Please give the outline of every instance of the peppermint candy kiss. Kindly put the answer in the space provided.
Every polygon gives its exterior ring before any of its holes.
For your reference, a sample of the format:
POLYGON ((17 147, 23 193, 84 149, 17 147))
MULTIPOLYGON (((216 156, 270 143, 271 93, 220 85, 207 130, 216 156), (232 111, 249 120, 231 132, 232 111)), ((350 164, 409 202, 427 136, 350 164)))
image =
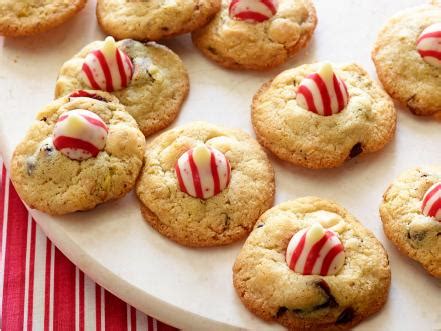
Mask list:
POLYGON ((289 243, 286 254, 286 261, 289 267, 296 272, 305 275, 319 275, 324 276, 336 274, 343 266, 345 258, 344 247, 334 231, 324 229, 320 223, 315 223, 310 227, 302 230, 293 235, 289 243))
POLYGON ((241 20, 253 23, 263 22, 269 19, 276 14, 277 10, 277 4, 276 0, 232 0, 229 6, 229 16, 236 20, 241 20))
POLYGON ((200 145, 184 153, 178 160, 175 167, 179 185, 181 191, 186 193, 195 198, 207 199, 218 194, 228 186, 230 179, 231 168, 229 163, 224 154, 214 148, 200 145))
POLYGON ((92 157, 96 157, 100 151, 104 148, 108 132, 108 128, 101 118, 93 112, 87 110, 77 109, 66 112, 60 116, 54 128, 53 143, 56 149, 71 159, 76 160, 84 160, 92 157))
POLYGON ((90 88, 110 92, 122 89, 128 86, 132 78, 133 72, 133 64, 129 57, 122 51, 117 48, 115 40, 111 37, 107 37, 105 40, 102 48, 91 52, 86 57, 82 67, 82 71, 85 81, 90 88))
POLYGON ((434 66, 441 67, 441 23, 437 23, 429 26, 424 30, 420 36, 417 41, 417 49, 424 61, 434 66))
POLYGON ((341 112, 347 105, 349 101, 349 95, 346 85, 343 80, 338 77, 334 72, 330 63, 325 63, 317 73, 311 74, 304 78, 298 88, 297 93, 296 100, 299 106, 317 114, 325 116, 329 116, 341 112))
POLYGON ((436 183, 428 189, 423 198, 422 207, 421 205, 422 212, 425 216, 432 217, 437 221, 441 221, 441 183, 436 183))

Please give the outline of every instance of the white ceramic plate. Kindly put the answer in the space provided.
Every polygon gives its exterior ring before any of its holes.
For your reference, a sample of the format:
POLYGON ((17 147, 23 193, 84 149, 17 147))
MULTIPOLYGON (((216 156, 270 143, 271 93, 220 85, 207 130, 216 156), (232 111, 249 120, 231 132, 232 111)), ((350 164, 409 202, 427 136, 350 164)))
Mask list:
MULTIPOLYGON (((278 330, 279 326, 262 322, 243 307, 233 289, 231 268, 242 243, 215 249, 190 249, 179 246, 159 235, 142 220, 134 193, 118 201, 105 204, 92 211, 55 218, 33 210, 34 217, 49 237, 70 259, 99 284, 142 311, 178 327, 188 329, 253 329, 278 330)), ((351 161, 339 169, 314 171, 297 168, 272 158, 276 173, 276 203, 307 195, 315 195, 335 200, 344 206, 377 235, 389 253, 393 277, 389 301, 382 311, 359 326, 357 330, 432 330, 441 328, 441 308, 440 282, 431 277, 417 264, 399 253, 384 236, 378 212, 382 194, 392 179, 405 169, 426 163, 441 163, 438 143, 441 138, 440 124, 433 120, 415 117, 404 109, 399 109, 399 120, 396 138, 383 151, 351 161)), ((357 62, 365 66, 375 78, 375 71, 369 55, 377 33, 384 22, 399 10, 426 2, 414 0, 389 1, 343 0, 336 1, 316 0, 319 24, 311 44, 294 59, 282 67, 263 73, 227 71, 209 62, 192 46, 189 36, 184 36, 165 43, 181 56, 189 71, 191 83, 191 92, 174 126, 196 120, 203 120, 230 127, 239 127, 251 133, 250 112, 251 98, 260 85, 282 70, 299 64, 321 60, 336 62, 357 62)), ((85 11, 60 28, 32 38, 0 39, 0 150, 8 166, 14 147, 22 138, 38 110, 51 100, 59 66, 87 43, 104 37, 97 25, 94 13, 95 2, 90 0, 85 11)))

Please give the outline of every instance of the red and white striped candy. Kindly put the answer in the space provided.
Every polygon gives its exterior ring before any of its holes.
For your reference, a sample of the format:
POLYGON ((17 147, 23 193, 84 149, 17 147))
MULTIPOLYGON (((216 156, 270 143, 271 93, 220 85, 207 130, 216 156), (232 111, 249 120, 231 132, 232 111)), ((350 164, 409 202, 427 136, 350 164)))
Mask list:
POLYGON ((228 160, 223 153, 214 148, 201 145, 189 150, 180 157, 175 165, 175 169, 179 185, 181 191, 186 193, 193 197, 197 198, 206 199, 215 196, 227 187, 230 181, 231 168, 228 160))
POLYGON ((346 84, 334 72, 331 64, 326 63, 320 68, 319 72, 308 75, 301 83, 298 88, 297 93, 296 100, 299 106, 317 114, 325 116, 329 116, 341 112, 347 105, 349 101, 349 96, 346 84))
POLYGON ((276 14, 277 10, 277 4, 276 0, 232 0, 229 6, 229 13, 230 17, 236 20, 241 20, 254 23, 258 22, 262 22, 267 20, 276 14))
POLYGON ((108 127, 100 117, 94 113, 87 110, 77 109, 66 112, 60 116, 54 128, 53 141, 55 148, 68 157, 75 160, 84 160, 92 157, 96 157, 100 151, 105 147, 108 131, 108 127))
POLYGON ((89 87, 97 90, 101 90, 110 92, 122 89, 128 86, 132 78, 133 72, 133 64, 127 54, 117 48, 115 41, 112 37, 107 37, 105 40, 102 48, 91 52, 86 56, 82 67, 82 71, 85 81, 89 87))
POLYGON ((441 23, 438 23, 431 25, 424 30, 420 36, 417 41, 417 49, 424 61, 434 66, 441 67, 441 23))
POLYGON ((432 217, 436 220, 441 222, 441 183, 436 183, 428 189, 423 198, 422 207, 421 205, 422 212, 425 216, 432 217))
POLYGON ((293 235, 289 243, 286 254, 286 261, 289 267, 296 272, 305 275, 321 275, 323 276, 336 274, 344 264, 345 256, 344 248, 336 233, 332 231, 323 228, 320 223, 315 223, 310 227, 302 230, 293 235))

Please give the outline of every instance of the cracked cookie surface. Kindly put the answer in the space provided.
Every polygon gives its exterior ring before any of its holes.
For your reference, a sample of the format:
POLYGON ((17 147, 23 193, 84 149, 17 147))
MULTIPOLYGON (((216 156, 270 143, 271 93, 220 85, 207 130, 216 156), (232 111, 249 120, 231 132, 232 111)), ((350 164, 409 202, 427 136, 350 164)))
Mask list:
POLYGON ((258 217, 272 205, 275 187, 273 169, 265 153, 256 141, 241 130, 221 128, 207 123, 198 122, 170 130, 155 138, 147 147, 145 157, 145 165, 138 181, 136 191, 141 203, 141 210, 144 217, 155 229, 163 235, 183 245, 195 247, 225 245, 245 237, 252 229, 258 217), (205 200, 194 198, 180 190, 175 171, 176 162, 186 151, 200 143, 217 149, 225 155, 231 166, 231 179, 229 185, 218 194, 205 200))
POLYGON ((398 248, 404 254, 417 261, 430 273, 437 278, 441 278, 441 223, 434 220, 424 215, 421 210, 421 206, 424 194, 432 185, 441 181, 441 167, 421 167, 409 170, 400 175, 388 188, 383 197, 383 201, 380 208, 380 212, 384 230, 387 236, 398 248))
POLYGON ((390 19, 382 29, 379 34, 372 53, 372 57, 376 66, 378 76, 384 87, 391 96, 407 106, 415 115, 430 115, 441 111, 441 91, 439 87, 441 83, 441 69, 426 63, 417 51, 417 40, 423 30, 432 24, 441 22, 441 5, 434 3, 402 11, 390 19))
POLYGON ((92 91, 98 99, 79 97, 75 98, 63 97, 52 102, 37 114, 35 122, 28 131, 25 137, 15 149, 11 163, 11 176, 13 183, 21 198, 31 207, 53 215, 58 215, 90 209, 101 203, 122 197, 132 189, 142 166, 145 146, 145 139, 134 120, 125 110, 115 97, 104 92, 92 91), (55 149, 51 143, 54 127, 59 117, 64 113, 74 109, 85 109, 99 115, 106 124, 109 130, 105 147, 96 157, 81 161, 72 160, 55 149))
POLYGON ((330 201, 314 197, 305 197, 277 205, 266 212, 260 217, 238 256, 233 268, 233 282, 239 297, 249 310, 264 320, 275 321, 292 330, 345 330, 350 329, 368 316, 380 310, 387 300, 391 277, 390 267, 387 255, 382 245, 369 230, 364 227, 342 207, 330 201), (345 250, 345 263, 337 274, 332 276, 302 275, 291 270, 285 260, 286 249, 293 234, 311 225, 314 222, 319 222, 325 227, 337 232, 345 250))
POLYGON ((281 159, 300 166, 310 168, 330 168, 340 166, 348 159, 364 153, 374 152, 384 147, 392 138, 395 132, 396 122, 396 112, 392 100, 376 83, 371 80, 365 70, 356 64, 338 65, 334 66, 336 72, 346 83, 350 97, 348 105, 340 113, 329 116, 318 115, 299 106, 296 101, 296 91, 303 78, 312 73, 317 71, 321 63, 303 65, 283 72, 270 81, 264 84, 253 98, 252 109, 252 121, 258 141, 281 159))
POLYGON ((285 0, 278 1, 278 9, 276 14, 268 20, 257 24, 231 19, 228 13, 229 0, 223 0, 221 9, 212 21, 204 27, 193 32, 192 37, 193 43, 210 59, 227 68, 259 70, 266 69, 282 64, 307 44, 311 38, 317 23, 316 10, 311 0, 297 0, 293 1, 285 0))
POLYGON ((163 0, 135 1, 123 0, 98 0, 96 13, 99 24, 104 31, 118 39, 122 39, 129 38, 137 40, 157 40, 174 36, 190 32, 207 24, 218 11, 220 7, 220 0, 179 0, 171 2, 163 0))
POLYGON ((11 37, 27 36, 46 31, 62 24, 73 16, 85 6, 87 0, 29 0, 25 1, 9 0, 0 0, 0 35, 11 37))
MULTIPOLYGON (((168 48, 153 42, 143 43, 128 39, 117 42, 117 47, 126 53, 134 63, 134 71, 132 79, 128 87, 111 93, 117 97, 129 113, 134 117, 143 133, 148 136, 170 125, 176 118, 189 91, 189 81, 187 72, 180 58, 168 48)), ((71 59, 64 63, 61 69, 56 83, 55 96, 60 97, 78 89, 87 89, 88 87, 81 74, 84 60, 89 52, 102 47, 103 41, 96 41, 87 45, 71 59)))

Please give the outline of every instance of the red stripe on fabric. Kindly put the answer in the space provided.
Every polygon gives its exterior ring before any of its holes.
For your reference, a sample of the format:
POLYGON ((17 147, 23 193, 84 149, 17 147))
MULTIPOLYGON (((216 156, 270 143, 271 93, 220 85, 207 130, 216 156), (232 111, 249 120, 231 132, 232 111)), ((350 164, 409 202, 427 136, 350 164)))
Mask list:
POLYGON ((422 204, 422 209, 425 209, 426 206, 429 201, 435 194, 441 190, 441 184, 439 184, 433 188, 424 198, 422 204))
POLYGON ((330 267, 334 259, 339 253, 343 251, 343 246, 340 244, 336 244, 338 245, 333 246, 324 259, 323 263, 321 268, 320 275, 325 276, 327 275, 330 267))
POLYGON ((49 330, 49 323, 50 315, 49 317, 50 309, 50 303, 51 273, 51 243, 48 238, 47 240, 46 238, 46 250, 45 273, 45 283, 44 306, 44 329, 45 331, 49 330))
POLYGON ((180 169, 178 163, 177 163, 175 167, 175 169, 177 176, 179 185, 182 192, 187 193, 188 193, 183 180, 182 177, 180 169))
POLYGON ((219 193, 220 191, 220 182, 219 175, 216 162, 216 158, 214 153, 215 152, 211 151, 211 155, 210 162, 211 169, 214 185, 214 193, 215 195, 219 193))
POLYGON ((122 331, 127 330, 127 304, 109 292, 105 290, 105 331, 122 331))
POLYGON ((435 217, 438 211, 441 207, 441 199, 439 199, 435 201, 430 208, 429 213, 428 211, 428 216, 433 217, 435 217))
POLYGON ((76 268, 56 247, 55 251, 54 262, 54 299, 53 322, 54 330, 68 330, 74 328, 75 314, 75 278, 76 268))
POLYGON ((435 58, 439 60, 441 60, 441 52, 432 50, 419 50, 420 55, 423 57, 431 57, 435 58))
POLYGON ((189 153, 189 162, 192 174, 193 183, 195 188, 196 196, 200 198, 203 198, 202 186, 201 184, 199 172, 197 167, 194 161, 193 156, 193 150, 190 150, 189 153))
POLYGON ((136 318, 136 309, 134 307, 130 307, 130 315, 131 327, 131 331, 137 331, 136 318))
POLYGON ((315 83, 319 90, 321 97, 323 106, 324 114, 325 116, 329 116, 332 115, 331 102, 329 92, 325 83, 319 74, 312 74, 310 77, 315 83))
POLYGON ((274 1, 268 0, 260 0, 260 2, 264 4, 272 13, 273 15, 275 14, 277 10, 273 2, 274 1))
POLYGON ((335 92, 337 97, 338 105, 338 110, 342 110, 344 107, 344 99, 342 91, 338 80, 335 74, 333 76, 333 83, 335 92))
POLYGON ((303 95, 307 104, 308 110, 309 110, 315 113, 318 113, 317 109, 315 105, 313 96, 310 90, 306 86, 302 85, 300 85, 297 93, 303 95))
POLYGON ((107 62, 103 54, 100 50, 96 50, 92 52, 98 60, 103 71, 105 77, 106 83, 106 88, 107 92, 111 92, 114 90, 111 72, 107 62))
POLYGON ((293 252, 291 259, 291 260, 289 263, 289 267, 293 270, 294 270, 297 262, 303 250, 305 244, 306 236, 306 231, 302 236, 297 246, 293 252))
POLYGON ((430 38, 441 38, 441 31, 433 31, 435 32, 430 32, 423 35, 417 40, 417 44, 419 44, 422 40, 430 38))
POLYGON ((26 251, 28 218, 28 213, 12 185, 9 188, 8 221, 5 254, 4 268, 2 318, 2 330, 23 330, 23 324, 25 285, 26 251))
POLYGON ((79 271, 79 329, 80 331, 84 331, 85 325, 85 279, 83 271, 79 271))
POLYGON ((303 275, 310 275, 319 256, 320 251, 326 243, 331 235, 333 234, 331 232, 327 232, 323 238, 322 238, 312 246, 305 263, 303 275))
POLYGON ((57 138, 53 140, 53 143, 55 147, 59 150, 66 148, 77 149, 81 149, 86 151, 90 153, 93 157, 97 156, 100 150, 92 144, 88 142, 84 141, 80 139, 64 136, 58 136, 57 138))
POLYGON ((163 323, 163 322, 157 320, 157 331, 177 331, 177 329, 173 327, 163 323))
POLYGON ((100 120, 96 119, 86 115, 82 114, 81 116, 86 119, 89 123, 104 129, 107 133, 108 132, 108 128, 106 124, 100 120))
POLYGON ((127 88, 127 79, 124 66, 122 61, 120 52, 117 48, 116 53, 116 59, 120 76, 121 80, 121 86, 125 88, 126 86, 127 88))
POLYGON ((268 17, 267 16, 256 12, 250 11, 244 11, 235 15, 235 18, 242 20, 252 20, 258 22, 262 22, 268 19, 268 17))
POLYGON ((99 331, 101 330, 101 288, 97 283, 95 286, 95 302, 96 320, 96 330, 99 331))
POLYGON ((95 80, 92 72, 89 66, 85 63, 84 63, 82 67, 82 69, 86 75, 88 80, 91 85, 93 89, 100 90, 101 90, 101 88, 95 80))
POLYGON ((35 256, 36 234, 36 222, 32 218, 31 229, 30 255, 29 264, 29 273, 28 304, 28 309, 27 326, 28 330, 32 330, 33 322, 33 308, 34 286, 35 264, 35 256))

